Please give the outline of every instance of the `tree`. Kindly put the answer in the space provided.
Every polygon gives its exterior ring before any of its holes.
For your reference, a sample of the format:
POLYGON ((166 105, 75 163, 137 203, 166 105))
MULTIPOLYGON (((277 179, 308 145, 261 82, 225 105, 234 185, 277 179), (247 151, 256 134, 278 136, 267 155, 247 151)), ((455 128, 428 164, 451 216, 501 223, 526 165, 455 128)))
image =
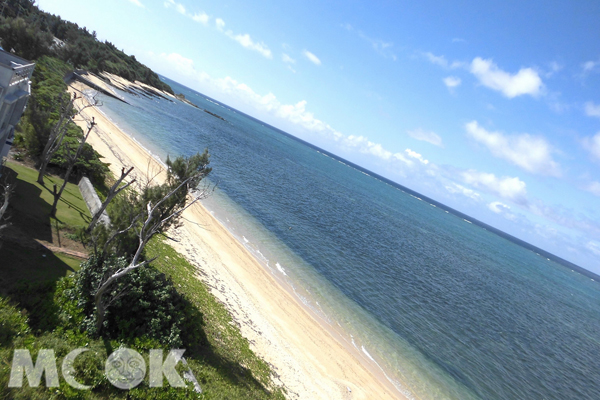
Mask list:
POLYGON ((122 167, 121 176, 109 190, 109 192, 101 206, 94 215, 89 225, 88 224, 87 232, 91 232, 95 226, 103 212, 105 211, 108 205, 120 192, 124 190, 136 181, 136 179, 134 179, 122 186, 120 186, 123 181, 131 172, 135 168, 131 167, 127 171, 122 167))
POLYGON ((181 216, 184 211, 200 200, 208 196, 211 189, 209 185, 199 188, 200 182, 213 170, 208 167, 209 161, 209 156, 207 148, 202 154, 198 153, 190 157, 177 157, 174 162, 167 158, 167 182, 161 185, 151 185, 155 177, 150 177, 139 194, 132 194, 130 198, 131 211, 129 210, 130 224, 122 229, 116 228, 105 244, 99 258, 100 267, 108 255, 108 250, 112 242, 121 235, 132 231, 136 233, 138 245, 129 262, 126 266, 121 266, 109 273, 100 283, 94 295, 94 301, 96 312, 96 322, 97 334, 101 331, 106 309, 112 300, 102 297, 116 281, 133 271, 148 264, 154 260, 143 260, 143 252, 146 245, 156 234, 164 234, 170 228, 179 225, 181 216))
MULTIPOLYGON (((82 138, 79 146, 73 157, 68 157, 70 158, 69 165, 65 174, 63 183, 59 191, 56 190, 56 185, 54 185, 54 200, 50 215, 55 218, 58 203, 67 184, 71 173, 76 162, 92 130, 96 124, 92 116, 92 121, 88 123, 88 131, 82 138)), ((66 147, 69 156, 70 156, 70 147, 66 147)))
POLYGON ((60 105, 59 112, 59 119, 53 128, 41 156, 37 182, 42 185, 44 184, 44 178, 47 166, 52 157, 60 147, 67 132, 68 122, 72 113, 73 107, 74 96, 73 100, 68 101, 64 101, 64 93, 61 93, 59 100, 60 105))
POLYGON ((55 154, 60 148, 63 143, 63 141, 68 132, 69 124, 73 123, 74 116, 80 113, 86 108, 95 106, 99 106, 103 105, 94 98, 86 105, 77 111, 74 111, 74 101, 78 98, 75 93, 71 99, 62 92, 59 96, 59 117, 51 132, 41 157, 37 182, 43 185, 47 166, 55 154))

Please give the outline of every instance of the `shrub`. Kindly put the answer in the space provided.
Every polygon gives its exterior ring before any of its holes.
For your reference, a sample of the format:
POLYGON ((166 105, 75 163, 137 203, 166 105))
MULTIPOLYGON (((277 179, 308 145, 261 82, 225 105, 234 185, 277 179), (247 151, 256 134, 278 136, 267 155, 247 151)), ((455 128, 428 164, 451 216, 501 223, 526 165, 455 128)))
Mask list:
MULTIPOLYGON (((116 281, 106 296, 105 300, 110 300, 110 305, 107 310, 102 333, 110 338, 121 340, 128 343, 135 343, 137 338, 142 338, 142 342, 146 340, 155 341, 166 347, 177 348, 182 346, 181 331, 185 317, 185 301, 175 289, 171 280, 149 265, 135 270, 116 281)), ((70 293, 78 302, 86 317, 83 321, 84 329, 93 331, 95 319, 93 295, 100 282, 105 276, 127 266, 127 261, 123 258, 110 258, 101 263, 97 257, 93 256, 82 264, 76 276, 74 289, 70 293)))

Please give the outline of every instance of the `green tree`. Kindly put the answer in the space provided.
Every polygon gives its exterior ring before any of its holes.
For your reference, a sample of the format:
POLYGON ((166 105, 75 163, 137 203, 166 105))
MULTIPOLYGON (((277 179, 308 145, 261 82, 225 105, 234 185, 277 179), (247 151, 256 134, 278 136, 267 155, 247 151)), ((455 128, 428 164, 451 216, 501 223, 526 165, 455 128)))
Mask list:
POLYGON ((94 301, 96 312, 96 329, 100 332, 104 319, 106 311, 112 300, 110 296, 104 297, 110 290, 112 286, 125 276, 135 270, 148 264, 151 260, 144 260, 143 253, 146 244, 157 234, 165 235, 166 231, 172 227, 179 225, 183 212, 198 201, 210 194, 210 185, 199 186, 201 182, 212 170, 208 165, 210 156, 207 149, 202 153, 198 153, 190 157, 181 156, 172 161, 167 159, 167 182, 160 185, 153 185, 154 176, 146 177, 146 183, 140 192, 129 192, 119 211, 121 217, 114 220, 111 234, 104 244, 102 252, 98 253, 99 265, 110 258, 109 253, 114 240, 123 235, 127 235, 133 244, 133 234, 137 240, 137 246, 125 249, 125 254, 116 254, 127 257, 129 261, 126 266, 122 266, 103 278, 94 295, 94 301))

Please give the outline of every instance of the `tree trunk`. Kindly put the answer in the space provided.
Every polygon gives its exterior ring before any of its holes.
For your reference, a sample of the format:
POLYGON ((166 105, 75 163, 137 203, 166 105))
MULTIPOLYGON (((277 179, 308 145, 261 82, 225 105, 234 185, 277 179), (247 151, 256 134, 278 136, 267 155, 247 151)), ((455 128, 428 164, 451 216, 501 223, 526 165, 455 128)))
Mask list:
POLYGON ((59 201, 66 186, 71 173, 74 167, 75 163, 79 157, 80 154, 92 129, 96 125, 93 118, 90 124, 88 131, 84 137, 83 137, 81 142, 79 146, 73 159, 70 161, 68 169, 65 175, 63 184, 61 187, 59 192, 55 194, 54 200, 50 215, 51 217, 55 218, 57 209, 58 201, 59 201))
POLYGON ((87 232, 91 232, 97 223, 100 217, 114 197, 134 182, 135 182, 135 179, 129 182, 123 187, 119 188, 119 186, 122 182, 127 176, 135 167, 131 167, 127 172, 123 167, 122 169, 121 176, 117 182, 110 188, 109 193, 98 211, 94 215, 87 229, 87 232))
POLYGON ((75 95, 72 100, 68 99, 64 104, 62 93, 59 100, 60 102, 60 112, 59 119, 51 132, 42 154, 37 182, 42 185, 44 184, 44 178, 47 165, 55 152, 56 152, 62 143, 63 140, 66 133, 69 122, 71 122, 70 115, 73 109, 73 103, 76 98, 75 95))
MULTIPOLYGON (((100 335, 102 325, 104 321, 106 309, 105 305, 102 301, 102 297, 109 288, 113 282, 124 276, 130 272, 149 263, 155 259, 151 259, 153 260, 144 261, 138 264, 133 263, 135 262, 130 263, 127 267, 115 273, 108 278, 99 288, 94 296, 94 300, 96 308, 96 322, 97 334, 100 335)), ((142 250, 146 243, 141 243, 140 247, 142 250)))
POLYGON ((51 146, 44 150, 44 152, 41 158, 41 163, 39 169, 38 177, 37 182, 42 185, 44 185, 44 177, 46 173, 46 168, 52 157, 60 147, 66 134, 67 129, 66 128, 60 132, 58 137, 53 138, 52 141, 53 142, 51 146))

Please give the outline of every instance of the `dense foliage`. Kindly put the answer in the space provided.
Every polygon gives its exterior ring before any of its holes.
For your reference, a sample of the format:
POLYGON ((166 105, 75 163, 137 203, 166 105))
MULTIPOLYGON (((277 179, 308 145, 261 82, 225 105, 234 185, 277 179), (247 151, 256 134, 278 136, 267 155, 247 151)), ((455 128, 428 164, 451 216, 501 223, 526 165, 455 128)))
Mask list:
MULTIPOLYGON (((27 108, 16 130, 17 136, 15 142, 18 146, 23 147, 34 159, 40 156, 47 141, 51 130, 58 120, 59 112, 60 96, 67 96, 66 90, 67 86, 63 81, 63 77, 70 69, 69 65, 53 57, 43 56, 38 60, 32 79, 32 91, 27 108)), ((103 182, 108 169, 106 165, 100 161, 100 156, 90 145, 86 143, 80 156, 75 164, 75 171, 80 174, 85 174, 97 182, 103 182)), ((69 162, 66 156, 67 151, 74 153, 79 145, 79 140, 84 135, 80 127, 70 123, 64 145, 56 152, 50 163, 64 169, 69 162)))
MULTIPOLYGON (((207 149, 202 153, 198 153, 189 157, 180 156, 172 160, 168 158, 166 162, 168 168, 167 181, 162 184, 145 185, 138 191, 128 191, 121 194, 112 201, 107 210, 111 220, 111 232, 124 231, 114 243, 111 253, 128 258, 134 254, 139 244, 139 232, 148 216, 148 204, 157 205, 160 201, 160 205, 154 213, 153 218, 158 221, 166 219, 170 215, 177 213, 185 206, 188 194, 199 186, 202 180, 213 170, 208 166, 210 162, 210 156, 207 149), (161 202, 171 191, 173 193, 169 198, 161 202), (181 182, 188 182, 182 186, 181 182), (131 229, 126 229, 131 225, 131 229)), ((176 217, 168 220, 163 224, 158 233, 163 233, 176 226, 180 223, 180 218, 176 217)), ((208 190, 204 188, 200 190, 208 190)))
MULTIPOLYGON (((182 329, 184 317, 184 301, 175 289, 171 280, 150 266, 143 268, 136 269, 115 283, 110 290, 110 296, 114 299, 109 308, 104 323, 104 335, 114 339, 119 339, 131 343, 136 338, 141 338, 145 337, 156 340, 163 345, 172 348, 180 348, 183 344, 180 335, 182 329)), ((86 317, 83 322, 83 327, 90 332, 94 332, 94 306, 93 297, 89 294, 94 292, 105 275, 127 266, 127 261, 123 258, 112 257, 100 263, 97 257, 93 256, 82 264, 76 276, 75 286, 70 295, 74 299, 86 317)))
POLYGON ((84 27, 80 27, 75 23, 64 20, 58 16, 41 11, 35 4, 35 0, 6 0, 1 7, 2 14, 0 18, 0 35, 2 47, 7 50, 14 50, 16 54, 29 60, 36 60, 45 55, 51 55, 60 59, 74 68, 81 68, 96 72, 106 71, 123 77, 131 81, 137 80, 173 94, 172 90, 169 85, 161 81, 157 74, 131 56, 116 48, 112 43, 97 41, 95 32, 90 32, 84 27))

